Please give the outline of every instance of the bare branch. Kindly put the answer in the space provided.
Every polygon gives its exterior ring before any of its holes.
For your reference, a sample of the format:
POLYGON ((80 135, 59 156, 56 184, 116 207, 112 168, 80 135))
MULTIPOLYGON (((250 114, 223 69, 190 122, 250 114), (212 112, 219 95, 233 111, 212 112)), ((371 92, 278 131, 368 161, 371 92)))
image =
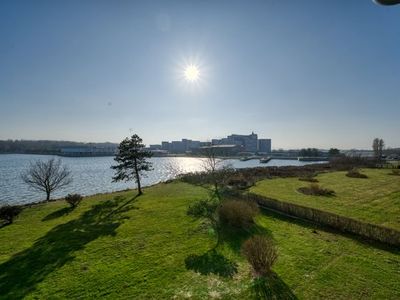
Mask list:
POLYGON ((26 172, 21 175, 22 180, 28 185, 33 188, 40 191, 46 192, 47 198, 45 199, 49 200, 52 192, 68 185, 72 182, 71 174, 67 167, 63 166, 60 159, 56 160, 53 158, 47 161, 43 161, 39 160, 33 163, 31 163, 29 168, 26 172))

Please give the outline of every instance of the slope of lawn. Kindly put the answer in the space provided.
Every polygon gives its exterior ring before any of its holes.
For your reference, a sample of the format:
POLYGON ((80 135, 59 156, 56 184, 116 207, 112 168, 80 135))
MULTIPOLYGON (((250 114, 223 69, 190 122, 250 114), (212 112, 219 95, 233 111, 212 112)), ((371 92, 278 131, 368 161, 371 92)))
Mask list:
MULTIPOLYGON (((175 182, 147 188, 144 195, 137 198, 132 197, 133 191, 87 197, 77 209, 71 211, 64 202, 58 201, 26 208, 14 224, 0 228, 0 299, 184 299, 188 298, 197 299, 247 299, 255 297, 249 266, 240 255, 240 245, 249 234, 234 232, 224 232, 223 243, 214 251, 215 236, 197 220, 187 216, 186 211, 189 203, 207 196, 207 190, 182 183, 175 182)), ((276 274, 269 279, 270 288, 277 298, 325 299, 395 299, 400 297, 400 253, 392 249, 380 249, 352 238, 327 232, 303 223, 273 215, 264 214, 259 216, 253 232, 269 235, 275 240, 280 256, 274 270, 276 274)))
POLYGON ((394 228, 400 230, 400 176, 388 175, 391 170, 379 169, 364 169, 360 171, 369 177, 365 179, 345 177, 346 172, 336 172, 324 173, 317 176, 320 186, 326 188, 334 190, 336 195, 332 197, 303 195, 297 188, 309 186, 308 182, 298 180, 298 178, 281 178, 265 180, 258 182, 255 186, 251 188, 251 192, 272 198, 307 206, 327 211, 368 222, 394 228))

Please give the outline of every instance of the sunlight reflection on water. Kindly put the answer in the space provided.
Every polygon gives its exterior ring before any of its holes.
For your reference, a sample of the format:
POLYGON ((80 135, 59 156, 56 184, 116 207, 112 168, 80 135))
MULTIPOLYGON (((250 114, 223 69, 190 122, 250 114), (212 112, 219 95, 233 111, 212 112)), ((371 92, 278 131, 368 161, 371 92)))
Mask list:
MULTIPOLYGON (((113 170, 110 168, 114 163, 113 157, 61 157, 62 162, 67 165, 71 171, 73 179, 73 183, 69 186, 53 194, 51 198, 59 198, 64 196, 69 193, 78 193, 85 195, 115 191, 135 187, 134 182, 112 182, 113 170)), ((46 160, 56 156, 41 155, 5 154, 7 155, 0 155, 0 203, 28 203, 43 200, 44 196, 43 193, 28 188, 21 180, 20 175, 29 165, 29 163, 39 159, 46 160)), ((147 172, 147 176, 143 178, 143 186, 151 185, 163 181, 174 178, 177 174, 202 170, 202 159, 189 157, 156 157, 151 159, 154 170, 147 172)), ((266 164, 260 164, 258 160, 241 161, 232 159, 223 161, 223 164, 230 164, 236 168, 263 166, 303 165, 307 163, 292 160, 272 160, 266 164)))

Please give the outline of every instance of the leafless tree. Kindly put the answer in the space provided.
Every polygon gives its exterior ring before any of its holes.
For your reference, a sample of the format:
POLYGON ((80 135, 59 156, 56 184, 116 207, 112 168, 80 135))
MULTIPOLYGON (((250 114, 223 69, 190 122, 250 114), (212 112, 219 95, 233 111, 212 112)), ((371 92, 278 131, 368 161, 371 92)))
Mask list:
POLYGON ((372 147, 373 149, 375 158, 379 160, 382 158, 384 148, 385 144, 383 139, 375 138, 373 141, 372 147))
POLYGON ((383 155, 383 152, 385 144, 383 139, 380 139, 379 141, 378 148, 379 158, 381 159, 383 155))
POLYGON ((374 153, 375 158, 377 158, 378 160, 379 154, 379 138, 375 138, 373 141, 372 146, 374 153))
POLYGON ((33 188, 40 191, 44 191, 46 194, 46 200, 49 200, 52 192, 68 185, 72 182, 71 174, 67 167, 63 165, 60 159, 57 160, 53 158, 47 161, 39 160, 31 164, 29 168, 26 172, 21 175, 22 180, 27 184, 33 188))
POLYGON ((232 172, 233 171, 232 166, 223 164, 223 160, 217 157, 216 149, 211 146, 203 148, 201 152, 204 158, 202 165, 203 169, 207 174, 213 186, 214 190, 214 196, 220 199, 220 189, 227 179, 232 172))

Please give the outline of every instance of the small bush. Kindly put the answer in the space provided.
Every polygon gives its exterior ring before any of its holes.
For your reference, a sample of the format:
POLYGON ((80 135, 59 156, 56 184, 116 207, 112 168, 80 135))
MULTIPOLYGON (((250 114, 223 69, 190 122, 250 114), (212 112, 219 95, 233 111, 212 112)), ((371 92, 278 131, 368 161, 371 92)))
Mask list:
POLYGON ((335 192, 332 190, 320 187, 317 183, 311 183, 309 187, 302 187, 298 189, 301 193, 308 195, 321 196, 331 196, 335 195, 335 192))
POLYGON ((259 210, 257 204, 253 202, 242 201, 236 200, 230 200, 225 202, 219 207, 218 212, 219 219, 221 223, 229 226, 242 229, 246 229, 250 227, 254 224, 254 217, 258 214, 259 210))
POLYGON ((388 174, 391 175, 400 176, 400 169, 393 169, 391 173, 388 174))
POLYGON ((66 202, 73 208, 77 207, 82 200, 84 198, 79 194, 68 194, 65 198, 66 202))
POLYGON ((227 183, 228 185, 237 189, 241 189, 242 190, 251 187, 254 183, 250 180, 246 179, 244 175, 241 173, 237 172, 236 174, 230 177, 227 181, 227 183))
POLYGON ((5 205, 7 206, 0 207, 0 219, 2 219, 7 224, 11 224, 15 218, 15 217, 19 215, 22 210, 23 209, 19 206, 15 206, 5 205))
POLYGON ((350 170, 349 170, 346 175, 347 177, 356 178, 368 178, 368 176, 364 174, 360 173, 359 169, 355 168, 354 168, 350 170))
POLYGON ((219 205, 215 202, 210 200, 201 200, 196 202, 195 202, 188 207, 187 214, 190 216, 198 218, 205 217, 203 218, 208 218, 213 215, 219 205))
POLYGON ((256 277, 260 276, 264 276, 271 273, 271 269, 276 260, 277 260, 278 256, 275 246, 272 241, 264 236, 259 235, 255 235, 243 243, 242 248, 242 253, 246 258, 252 267, 253 270, 256 277))
POLYGON ((299 180, 301 181, 305 181, 309 182, 316 183, 318 182, 318 178, 317 180, 313 175, 305 175, 307 176, 300 177, 299 180))

